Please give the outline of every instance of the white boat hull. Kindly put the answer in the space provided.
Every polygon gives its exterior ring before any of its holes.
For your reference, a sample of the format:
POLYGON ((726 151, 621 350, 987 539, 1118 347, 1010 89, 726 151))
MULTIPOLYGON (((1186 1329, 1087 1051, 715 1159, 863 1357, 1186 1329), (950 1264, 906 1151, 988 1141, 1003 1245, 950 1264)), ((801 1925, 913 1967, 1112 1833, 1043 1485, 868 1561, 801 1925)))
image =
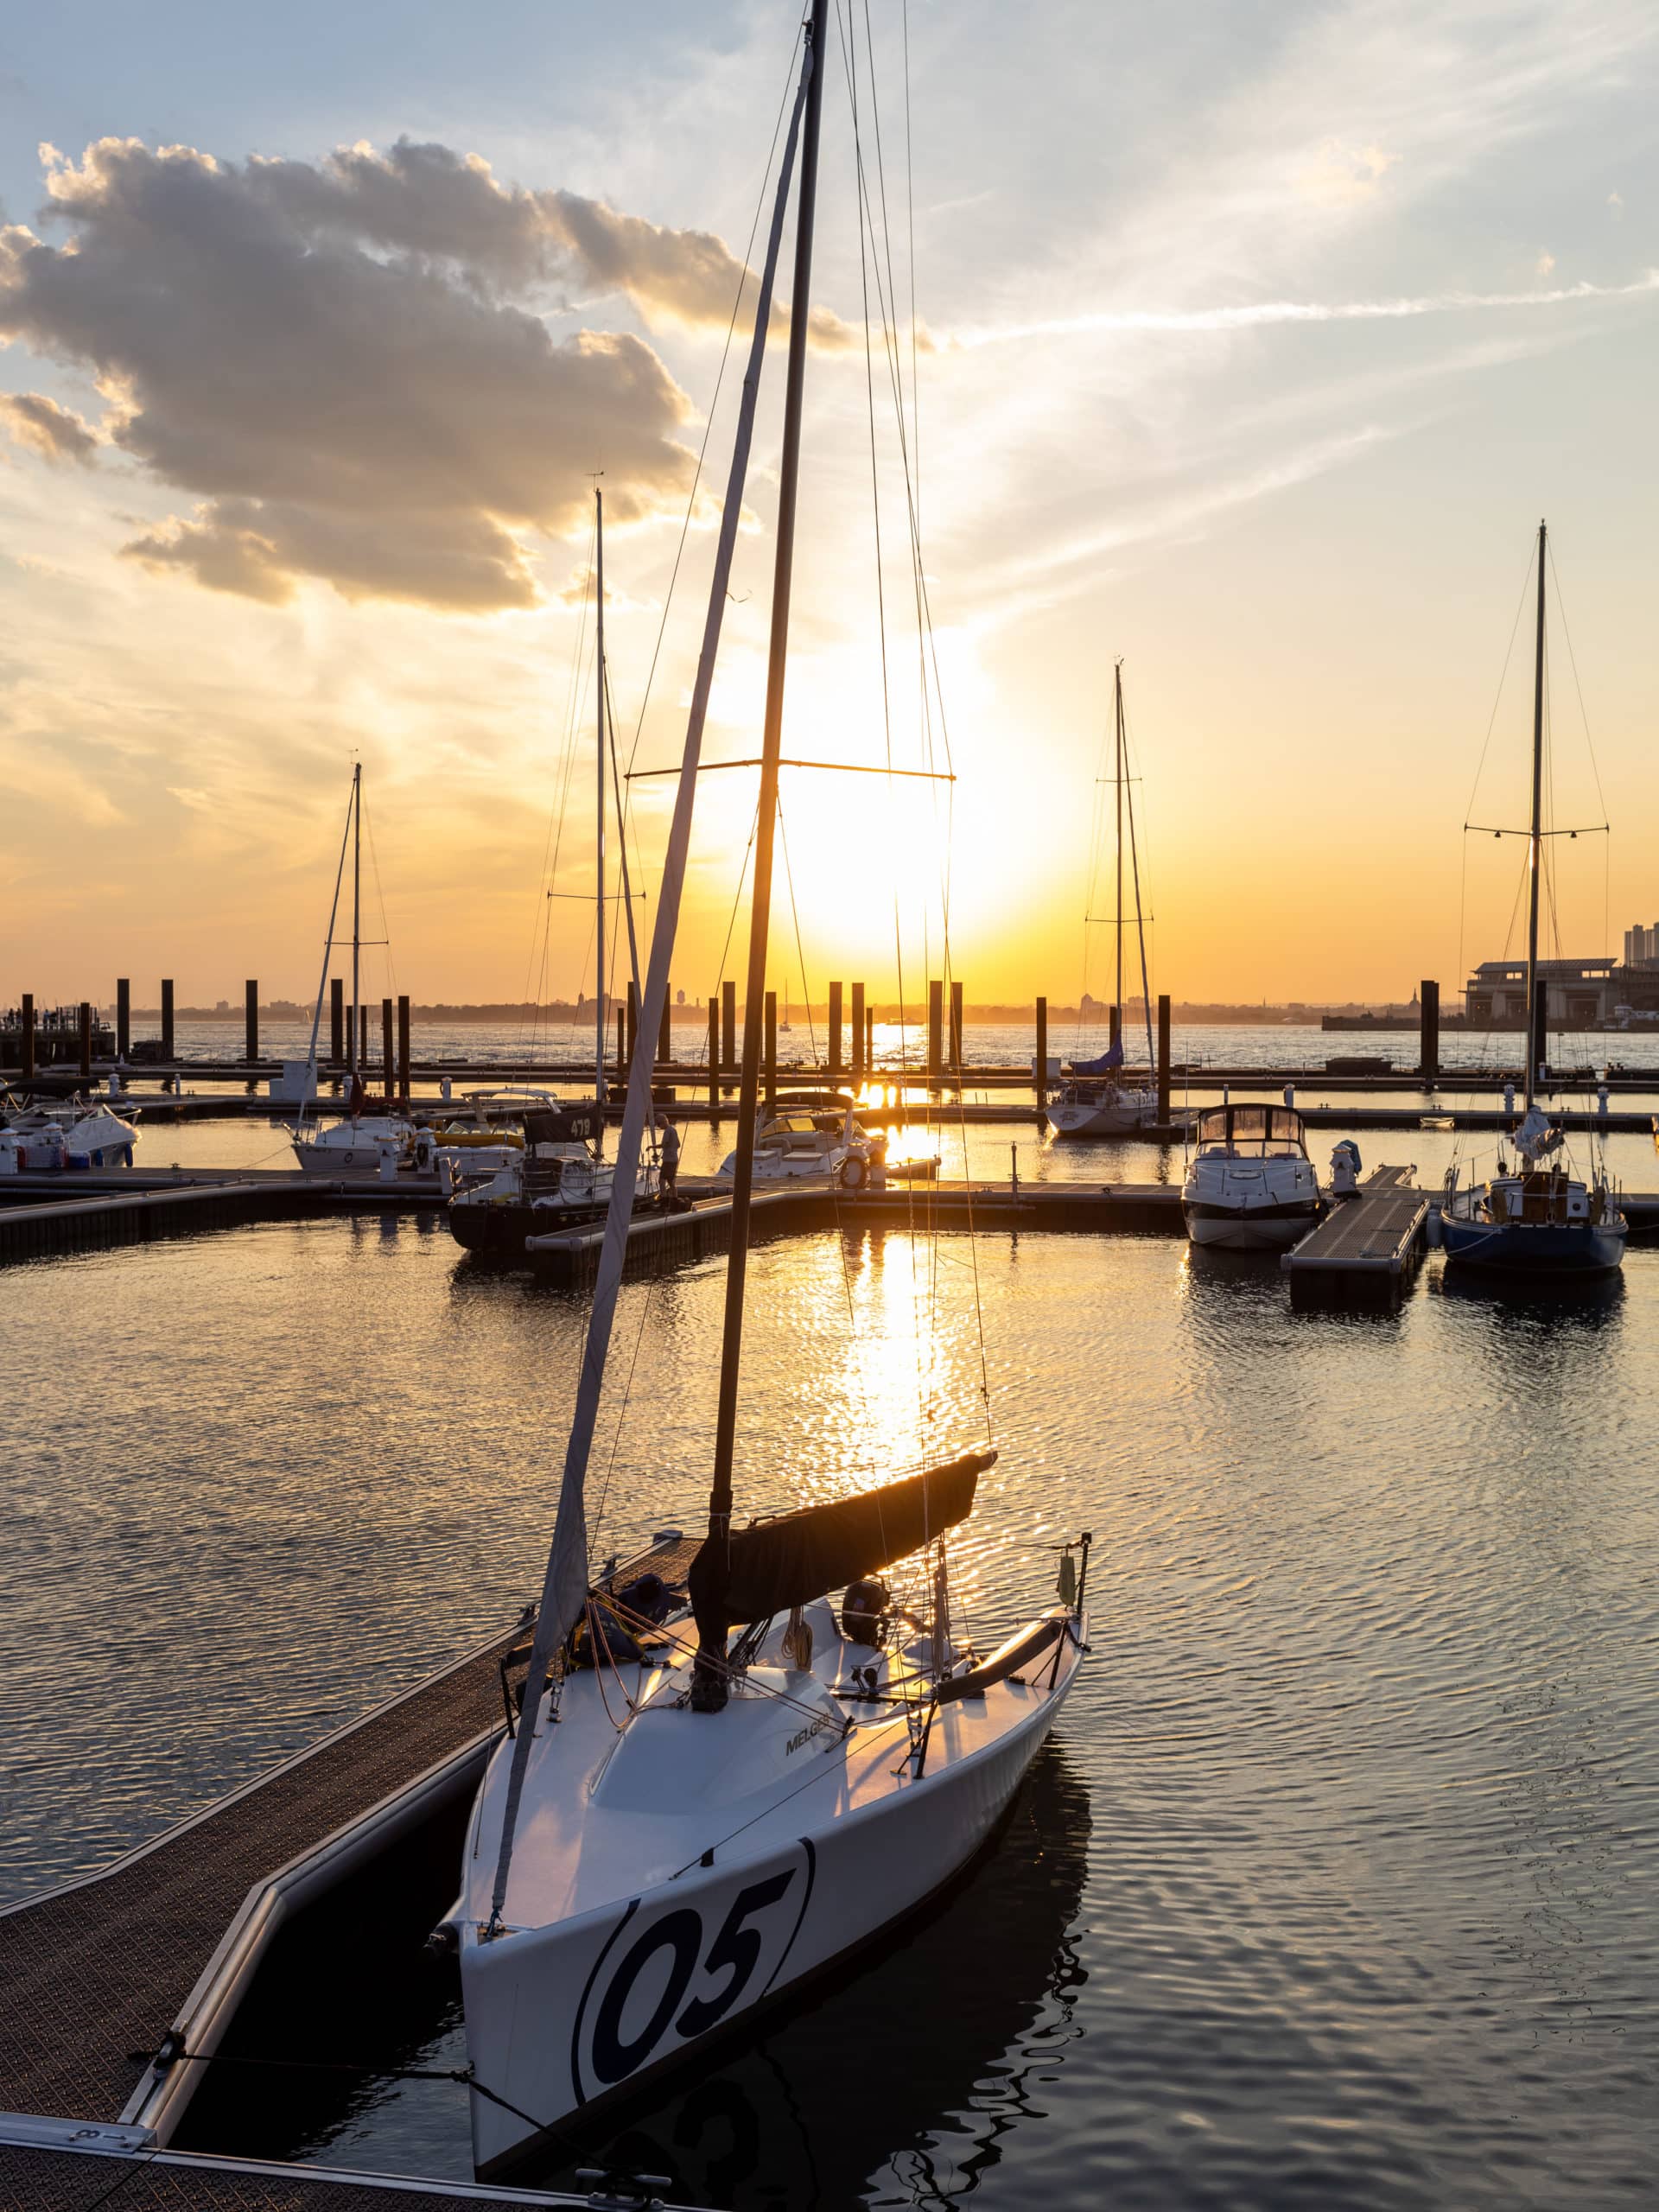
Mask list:
POLYGON ((1084 1137, 1126 1135, 1158 1123, 1158 1101, 1155 1090, 1114 1090, 1096 1099, 1058 1100, 1046 1109, 1048 1128, 1056 1137, 1084 1137))
POLYGON ((1287 1250, 1313 1226, 1320 1213, 1318 1203, 1305 1203, 1282 1208, 1263 1206, 1249 1209, 1206 1211, 1189 1205, 1183 1207, 1189 1240, 1196 1245, 1239 1251, 1287 1250))
MULTIPOLYGON (((480 1906, 494 1860, 495 1826, 488 1815, 510 1749, 498 1751, 468 1843, 469 1878, 482 1884, 459 1929, 469 2055, 477 2081, 518 2111, 473 2094, 474 2164, 486 2178, 523 2158, 545 2134, 635 2094, 655 2075, 859 1948, 947 1884, 986 1843, 1052 1726, 1080 1659, 1082 1626, 1062 1637, 1058 1668, 1046 1654, 1028 1681, 1006 1680, 938 1713, 923 1776, 906 1774, 906 1728, 883 1712, 841 1741, 832 1724, 800 1724, 795 1757, 824 1762, 817 1789, 793 1787, 743 1834, 747 1808, 733 1805, 703 1830, 723 1842, 649 1885, 540 1929, 512 1927, 493 1942, 479 1939, 480 1906)), ((632 1730, 680 1731, 690 1755, 719 1759, 721 1717, 668 1707, 632 1723, 632 1730)))

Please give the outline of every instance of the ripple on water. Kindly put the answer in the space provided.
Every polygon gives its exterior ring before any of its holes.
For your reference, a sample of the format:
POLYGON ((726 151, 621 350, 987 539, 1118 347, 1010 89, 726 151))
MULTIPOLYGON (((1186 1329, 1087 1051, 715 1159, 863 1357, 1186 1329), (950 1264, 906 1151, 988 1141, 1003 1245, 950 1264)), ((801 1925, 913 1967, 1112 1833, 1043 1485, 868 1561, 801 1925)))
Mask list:
MULTIPOLYGON (((1659 1961, 1650 1907, 1659 1782, 1653 1734, 1659 1523, 1651 1478, 1659 1262, 1637 1254, 1615 1292, 1560 1306, 1456 1294, 1434 1271, 1397 1317, 1293 1317, 1276 1268, 1218 1266, 1170 1241, 1026 1237, 977 1249, 998 1465, 961 1548, 961 1592, 982 1642, 1046 1601, 1062 1535, 1093 1527, 1094 1661, 997 1850, 941 1909, 866 1966, 621 2132, 618 2150, 698 2200, 743 2206, 939 2203, 981 2190, 989 2203, 1071 2207, 1601 2205, 1650 2196, 1659 1961)), ((0 1274, 8 1602, 0 1628, 0 1895, 98 1865, 438 1662, 521 1603, 537 1582, 582 1325, 577 1301, 471 1268, 433 1224, 326 1222, 250 1229, 0 1274)), ((980 1351, 965 1246, 892 1235, 764 1246, 753 1257, 740 1484, 757 1510, 836 1489, 982 1434, 980 1351)), ((601 1421, 595 1500, 603 1550, 697 1513, 706 1486, 722 1277, 717 1263, 624 1291, 618 1379, 601 1421)), ((466 2171, 465 2110, 450 2088, 380 2079, 350 2090, 206 2107, 246 2147, 457 2174, 466 2171)), ((344 2012, 335 2031, 397 2063, 454 2063, 461 2045, 451 1995, 391 1952, 381 2015, 344 2012)))

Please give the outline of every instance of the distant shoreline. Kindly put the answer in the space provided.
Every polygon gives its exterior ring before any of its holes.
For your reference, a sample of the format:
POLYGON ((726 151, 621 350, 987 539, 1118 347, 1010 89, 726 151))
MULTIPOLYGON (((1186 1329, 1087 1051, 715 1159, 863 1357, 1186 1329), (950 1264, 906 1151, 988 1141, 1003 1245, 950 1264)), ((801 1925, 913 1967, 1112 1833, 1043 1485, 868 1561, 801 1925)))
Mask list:
MULTIPOLYGON (((1310 1005, 1230 1006, 1222 1002, 1174 1002, 1171 1019, 1182 1027, 1319 1026, 1326 1014, 1364 1019, 1364 1027, 1415 1029, 1417 1013, 1392 1007, 1370 1008, 1357 1001, 1310 1005)), ((410 1017, 414 1025, 567 1027, 594 1024, 594 1007, 556 1002, 550 1006, 412 1004, 410 1017)), ((1014 1005, 968 1006, 963 1016, 965 1027, 1031 1027, 1035 1021, 1035 1001, 1014 1005)), ((1051 1030, 1081 1022, 1105 1027, 1109 1011, 1103 1003, 1087 1007, 1050 1002, 1046 1015, 1051 1030)), ((925 1007, 900 1007, 897 1001, 870 1001, 868 1011, 878 1023, 925 1029, 927 1017, 925 1007)), ((213 1007, 175 1007, 175 1024, 239 1024, 245 1016, 242 1005, 213 1007)), ((282 1000, 258 1007, 261 1020, 310 1022, 313 1008, 282 1000)), ((708 1007, 688 1004, 669 1009, 674 1026, 707 1032, 708 1007)), ((828 1025, 827 1007, 791 1005, 791 1021, 828 1025)), ((1144 1026, 1146 1015, 1137 1001, 1124 1007, 1123 1023, 1131 1029, 1144 1026)), ((160 1007, 133 1007, 132 1020, 160 1022, 160 1007)), ((112 1003, 99 1010, 101 1020, 113 1020, 116 1010, 112 1003)), ((850 1023, 850 995, 843 1001, 843 1021, 850 1023)), ((607 1020, 613 1022, 620 1001, 607 1005, 607 1020)), ((379 1001, 365 1000, 374 1020, 379 1001)))

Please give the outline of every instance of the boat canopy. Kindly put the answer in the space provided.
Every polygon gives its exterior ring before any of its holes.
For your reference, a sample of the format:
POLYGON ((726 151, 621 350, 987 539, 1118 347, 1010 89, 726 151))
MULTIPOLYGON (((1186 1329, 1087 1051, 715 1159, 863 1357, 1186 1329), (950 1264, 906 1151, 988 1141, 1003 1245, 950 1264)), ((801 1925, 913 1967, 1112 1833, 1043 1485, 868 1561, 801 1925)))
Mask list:
POLYGON ((1291 1109, 1263 1105, 1230 1104, 1205 1111, 1199 1119, 1198 1135, 1198 1143, 1265 1144, 1271 1142, 1288 1142, 1305 1148, 1304 1126, 1301 1116, 1291 1109))
POLYGON ((906 1556, 969 1516, 979 1475, 996 1462, 995 1451, 976 1453, 864 1492, 795 1511, 731 1534, 723 1547, 711 1540, 703 1544, 690 1572, 688 1584, 701 1632, 707 1619, 722 1638, 729 1623, 757 1621, 811 1600, 906 1556))
POLYGON ((1074 1063, 1073 1072, 1078 1075, 1103 1075, 1122 1067, 1124 1062, 1124 1049, 1121 1039, 1096 1058, 1089 1061, 1074 1063))

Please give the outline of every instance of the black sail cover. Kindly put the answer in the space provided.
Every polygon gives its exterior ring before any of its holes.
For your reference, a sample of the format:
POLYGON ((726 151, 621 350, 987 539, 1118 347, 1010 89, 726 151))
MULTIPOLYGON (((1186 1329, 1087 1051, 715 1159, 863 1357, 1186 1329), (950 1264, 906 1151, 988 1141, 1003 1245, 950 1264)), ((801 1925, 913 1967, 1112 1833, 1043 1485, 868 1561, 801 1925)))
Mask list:
POLYGON ((996 1452, 968 1453, 958 1459, 862 1493, 795 1511, 730 1535, 725 1547, 705 1541, 690 1571, 688 1584, 703 1649, 723 1652, 730 1624, 759 1620, 801 1605, 902 1559, 970 1515, 978 1477, 995 1463, 996 1452))

